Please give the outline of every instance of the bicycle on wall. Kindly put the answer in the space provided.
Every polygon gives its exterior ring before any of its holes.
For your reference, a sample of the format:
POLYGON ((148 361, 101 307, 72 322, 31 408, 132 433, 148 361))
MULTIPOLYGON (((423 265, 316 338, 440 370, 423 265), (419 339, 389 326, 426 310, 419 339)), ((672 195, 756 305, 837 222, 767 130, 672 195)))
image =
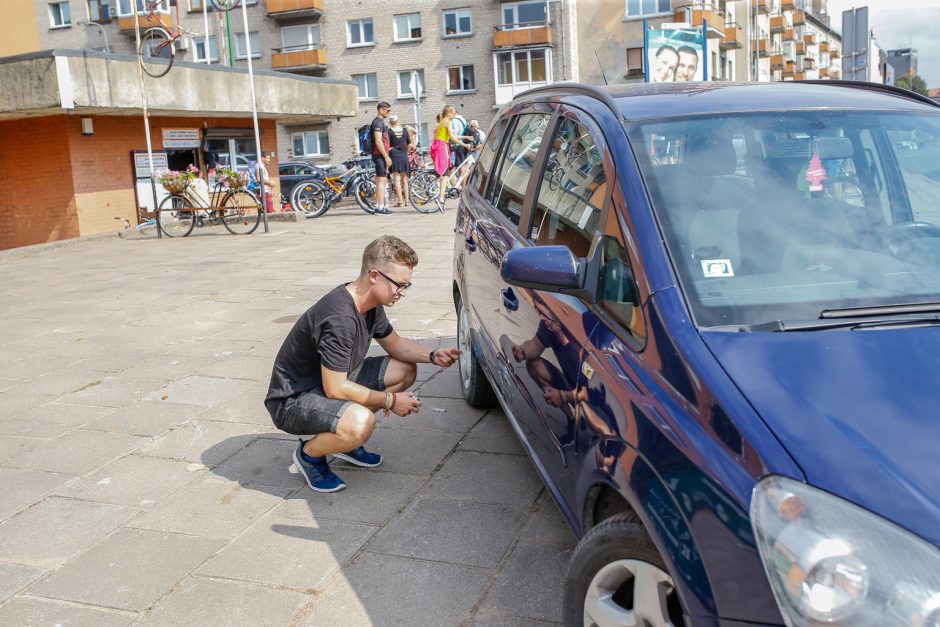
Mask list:
MULTIPOLYGON (((179 11, 179 0, 136 0, 140 14, 145 22, 162 24, 157 14, 162 7, 166 11, 169 4, 175 6, 176 26, 172 32, 161 25, 149 28, 142 33, 137 52, 140 64, 144 72, 154 78, 159 78, 167 74, 172 67, 176 54, 176 42, 186 34, 196 38, 203 37, 203 34, 189 31, 181 26, 179 11)), ((215 11, 226 12, 239 6, 241 0, 209 0, 215 11)))

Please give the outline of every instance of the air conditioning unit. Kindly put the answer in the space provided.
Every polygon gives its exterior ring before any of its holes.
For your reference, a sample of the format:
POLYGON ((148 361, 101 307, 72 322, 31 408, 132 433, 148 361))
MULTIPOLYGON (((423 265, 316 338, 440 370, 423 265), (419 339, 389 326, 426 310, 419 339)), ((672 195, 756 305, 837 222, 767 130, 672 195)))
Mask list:
POLYGON ((184 51, 189 49, 190 43, 190 39, 183 37, 175 40, 175 47, 177 51, 184 51))

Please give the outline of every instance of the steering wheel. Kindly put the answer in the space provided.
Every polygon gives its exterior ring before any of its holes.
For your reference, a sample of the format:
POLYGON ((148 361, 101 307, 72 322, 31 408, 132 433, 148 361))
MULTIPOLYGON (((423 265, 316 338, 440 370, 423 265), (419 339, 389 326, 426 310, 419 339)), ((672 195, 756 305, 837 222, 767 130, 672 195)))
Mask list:
POLYGON ((924 238, 940 238, 940 226, 932 223, 919 221, 910 221, 892 224, 881 228, 879 234, 885 247, 897 258, 904 259, 912 250, 912 240, 924 238))

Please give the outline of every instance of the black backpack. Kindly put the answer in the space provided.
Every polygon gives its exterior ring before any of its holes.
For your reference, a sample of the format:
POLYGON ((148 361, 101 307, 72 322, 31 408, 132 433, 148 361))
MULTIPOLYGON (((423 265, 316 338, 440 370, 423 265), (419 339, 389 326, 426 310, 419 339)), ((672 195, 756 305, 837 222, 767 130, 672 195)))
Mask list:
POLYGON ((371 155, 375 149, 373 135, 371 131, 371 125, 363 125, 357 129, 358 141, 362 152, 371 155))

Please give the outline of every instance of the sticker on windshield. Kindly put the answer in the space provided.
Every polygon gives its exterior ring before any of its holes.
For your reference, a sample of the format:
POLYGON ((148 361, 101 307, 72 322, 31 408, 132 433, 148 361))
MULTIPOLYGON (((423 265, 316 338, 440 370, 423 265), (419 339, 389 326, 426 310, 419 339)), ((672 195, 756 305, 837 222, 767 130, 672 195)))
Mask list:
POLYGON ((712 259, 710 260, 701 260, 703 274, 705 278, 713 278, 734 277, 732 265, 730 259, 712 259))

